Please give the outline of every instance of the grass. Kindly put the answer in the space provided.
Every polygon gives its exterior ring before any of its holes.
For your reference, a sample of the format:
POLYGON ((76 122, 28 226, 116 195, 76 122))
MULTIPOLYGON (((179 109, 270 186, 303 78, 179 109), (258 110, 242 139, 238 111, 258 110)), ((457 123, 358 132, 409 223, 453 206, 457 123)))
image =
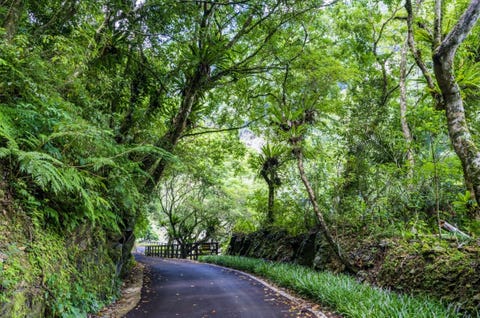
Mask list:
POLYGON ((452 308, 447 307, 439 301, 427 297, 403 295, 358 282, 350 276, 328 272, 319 272, 309 268, 293 264, 269 262, 263 260, 236 256, 201 256, 201 261, 220 265, 252 273, 268 279, 279 285, 293 290, 305 297, 331 308, 345 317, 391 318, 395 317, 402 318, 410 317, 415 318, 459 317, 460 315, 452 308))

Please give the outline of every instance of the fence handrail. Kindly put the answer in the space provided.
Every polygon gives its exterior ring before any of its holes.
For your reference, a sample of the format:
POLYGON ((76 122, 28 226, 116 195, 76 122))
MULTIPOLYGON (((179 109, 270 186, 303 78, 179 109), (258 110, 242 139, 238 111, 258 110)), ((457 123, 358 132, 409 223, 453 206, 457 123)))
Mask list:
POLYGON ((168 258, 188 258, 196 260, 201 255, 218 255, 219 249, 219 242, 196 242, 194 243, 181 244, 177 243, 165 244, 161 244, 145 246, 145 256, 152 256, 168 258))

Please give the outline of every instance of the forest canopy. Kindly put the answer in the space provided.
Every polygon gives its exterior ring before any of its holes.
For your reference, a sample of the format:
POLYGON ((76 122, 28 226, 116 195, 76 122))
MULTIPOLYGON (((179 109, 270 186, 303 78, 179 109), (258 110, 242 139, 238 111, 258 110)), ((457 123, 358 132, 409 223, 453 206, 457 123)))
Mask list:
POLYGON ((247 231, 274 226, 297 234, 317 226, 386 235, 408 231, 440 234, 445 221, 476 237, 479 233, 480 169, 480 113, 479 106, 480 66, 479 1, 328 1, 179 1, 175 0, 49 1, 5 0, 1 2, 0 85, 0 160, 4 177, 15 197, 38 226, 54 225, 69 233, 85 222, 99 225, 115 234, 136 231, 143 236, 149 218, 167 227, 171 239, 182 241, 198 239, 199 233, 225 237, 235 230, 247 231), (182 205, 174 205, 167 197, 186 193, 182 205))

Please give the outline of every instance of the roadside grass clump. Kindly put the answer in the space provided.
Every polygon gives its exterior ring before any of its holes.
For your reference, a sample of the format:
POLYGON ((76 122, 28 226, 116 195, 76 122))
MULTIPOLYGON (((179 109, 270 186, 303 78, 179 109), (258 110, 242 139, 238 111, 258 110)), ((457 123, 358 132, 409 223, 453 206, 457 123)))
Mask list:
POLYGON ((461 317, 454 308, 448 307, 436 300, 423 296, 417 296, 403 295, 358 282, 352 277, 346 275, 327 272, 319 272, 309 268, 294 264, 279 263, 250 258, 234 256, 203 256, 199 259, 203 262, 212 263, 252 273, 266 278, 283 287, 289 288, 306 297, 329 307, 346 317, 367 317, 372 318, 381 317, 418 318, 461 317))

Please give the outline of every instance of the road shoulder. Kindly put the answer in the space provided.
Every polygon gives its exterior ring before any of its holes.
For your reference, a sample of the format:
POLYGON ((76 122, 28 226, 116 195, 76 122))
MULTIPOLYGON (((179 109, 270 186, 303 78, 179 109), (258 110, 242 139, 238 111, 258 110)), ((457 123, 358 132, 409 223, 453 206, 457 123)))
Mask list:
POLYGON ((143 282, 144 277, 145 265, 137 261, 135 266, 125 280, 123 281, 121 289, 121 295, 117 301, 108 306, 104 308, 98 313, 94 315, 88 316, 91 318, 117 318, 125 316, 128 312, 135 308, 139 302, 141 298, 141 293, 143 282))

